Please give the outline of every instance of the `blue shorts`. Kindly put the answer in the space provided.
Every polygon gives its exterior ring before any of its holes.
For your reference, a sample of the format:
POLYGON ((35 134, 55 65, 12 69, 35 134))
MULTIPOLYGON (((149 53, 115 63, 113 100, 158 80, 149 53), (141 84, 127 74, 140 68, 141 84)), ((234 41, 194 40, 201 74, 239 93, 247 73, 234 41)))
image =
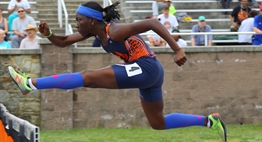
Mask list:
POLYGON ((118 64, 112 65, 115 75, 118 86, 119 89, 134 88, 138 88, 139 90, 141 101, 146 102, 156 102, 162 100, 162 86, 164 78, 164 73, 163 68, 159 61, 155 58, 149 57, 143 57, 138 60, 132 63, 124 64, 118 64))

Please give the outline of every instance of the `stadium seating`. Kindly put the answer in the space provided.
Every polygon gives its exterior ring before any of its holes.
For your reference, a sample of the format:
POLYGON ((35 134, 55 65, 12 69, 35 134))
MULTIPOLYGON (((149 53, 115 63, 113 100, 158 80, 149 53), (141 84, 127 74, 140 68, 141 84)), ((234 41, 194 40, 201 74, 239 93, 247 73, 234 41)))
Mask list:
MULTIPOLYGON (((206 22, 212 27, 212 31, 215 32, 229 32, 231 23, 228 15, 223 15, 222 12, 226 12, 224 11, 231 12, 233 8, 234 7, 240 4, 238 0, 232 0, 230 9, 222 9, 222 7, 219 1, 217 0, 175 0, 177 1, 172 1, 174 5, 176 8, 176 13, 185 12, 193 18, 193 19, 194 20, 190 21, 181 22, 179 26, 180 30, 181 33, 188 32, 186 33, 191 32, 191 29, 194 24, 197 24, 198 20, 197 21, 198 16, 202 15, 206 17, 206 22)), ((143 19, 148 16, 151 16, 152 12, 152 2, 155 0, 128 0, 126 1, 125 2, 125 6, 121 8, 123 9, 127 9, 125 10, 125 15, 132 18, 133 21, 136 22, 143 19)), ((236 42, 236 40, 214 40, 213 42, 214 44, 218 43, 229 42, 236 42)), ((186 40, 189 44, 190 42, 190 36, 182 36, 182 38, 186 40)), ((257 2, 261 2, 262 0, 257 0, 257 2)), ((146 38, 145 36, 142 37, 146 38)))

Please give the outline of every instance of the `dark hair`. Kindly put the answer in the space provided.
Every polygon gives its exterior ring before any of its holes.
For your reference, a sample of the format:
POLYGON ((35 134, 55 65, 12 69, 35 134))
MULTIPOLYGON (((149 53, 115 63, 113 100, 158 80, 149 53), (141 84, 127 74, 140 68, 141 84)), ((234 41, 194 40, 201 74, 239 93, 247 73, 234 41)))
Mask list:
MULTIPOLYGON (((172 33, 177 33, 175 32, 180 33, 179 29, 178 28, 174 28, 172 31, 172 33)), ((179 36, 178 34, 179 38, 181 38, 180 34, 179 36)))
POLYGON ((248 15, 248 17, 254 17, 259 14, 259 12, 254 10, 251 10, 248 15))
POLYGON ((103 17, 104 21, 109 22, 114 19, 118 19, 118 20, 120 19, 120 15, 117 10, 116 12, 115 10, 116 6, 121 3, 118 1, 113 4, 108 6, 104 8, 101 7, 97 2, 93 1, 91 1, 81 4, 86 7, 91 8, 98 11, 103 12, 101 13, 105 12, 105 15, 103 17))

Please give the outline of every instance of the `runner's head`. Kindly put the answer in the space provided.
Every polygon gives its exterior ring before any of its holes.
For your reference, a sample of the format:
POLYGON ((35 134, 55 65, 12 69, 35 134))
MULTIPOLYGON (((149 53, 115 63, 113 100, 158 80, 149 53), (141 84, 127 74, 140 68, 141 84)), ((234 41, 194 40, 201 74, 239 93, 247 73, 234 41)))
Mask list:
POLYGON ((104 8, 101 7, 98 3, 93 1, 89 1, 80 5, 78 9, 76 11, 76 24, 79 31, 79 33, 83 35, 83 33, 87 34, 91 29, 95 29, 92 27, 98 22, 109 22, 114 19, 118 19, 119 21, 120 15, 117 11, 115 11, 116 6, 121 2, 118 1, 115 3, 111 5, 104 8))

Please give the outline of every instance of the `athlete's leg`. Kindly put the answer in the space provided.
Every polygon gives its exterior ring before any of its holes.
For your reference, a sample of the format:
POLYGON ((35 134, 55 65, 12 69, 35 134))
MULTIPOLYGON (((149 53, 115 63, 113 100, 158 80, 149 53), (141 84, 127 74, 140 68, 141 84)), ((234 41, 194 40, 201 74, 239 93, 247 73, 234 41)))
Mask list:
POLYGON ((206 127, 211 128, 211 130, 219 134, 223 142, 227 142, 227 133, 225 124, 223 123, 219 114, 215 113, 208 116, 194 115, 191 114, 173 113, 163 116, 163 102, 161 92, 163 91, 160 89, 154 88, 152 89, 147 89, 145 92, 145 89, 140 89, 140 91, 141 103, 145 114, 152 128, 158 130, 162 130, 169 129, 186 127, 193 126, 202 126, 206 127), (162 99, 158 101, 155 101, 159 99, 162 99), (156 91, 161 90, 158 92, 156 91))
POLYGON ((187 114, 175 113, 169 114, 165 116, 163 114, 163 100, 156 102, 141 102, 143 109, 148 120, 152 128, 158 130, 162 130, 174 128, 178 128, 192 126, 207 126, 207 124, 208 120, 206 116, 202 116, 187 114))
POLYGON ((28 94, 31 90, 43 89, 56 88, 69 90, 67 89, 73 89, 79 87, 83 87, 83 86, 88 87, 99 88, 97 87, 104 88, 109 88, 111 89, 118 88, 116 81, 115 75, 113 70, 112 67, 108 67, 97 70, 93 70, 74 73, 61 74, 55 75, 39 78, 33 79, 24 73, 15 70, 13 67, 9 66, 8 68, 8 72, 13 81, 14 81, 24 95, 28 94))
POLYGON ((184 127, 193 126, 207 126, 207 122, 208 120, 206 116, 195 115, 187 114, 175 113, 169 114, 165 116, 163 114, 163 108, 162 91, 161 87, 155 87, 157 88, 141 89, 140 88, 140 93, 141 103, 146 116, 150 124, 153 129, 162 130, 167 129, 184 127))
POLYGON ((99 88, 105 88, 114 89, 118 88, 115 77, 114 71, 111 66, 110 67, 106 67, 101 69, 95 70, 89 70, 83 71, 79 73, 74 73, 51 76, 42 78, 32 79, 33 86, 34 85, 35 85, 37 89, 59 88, 62 89, 70 89, 78 87, 82 87, 99 88), (76 79, 76 75, 73 74, 78 74, 78 76, 76 79))
POLYGON ((127 88, 147 88, 153 85, 156 77, 147 74, 147 70, 156 68, 154 64, 157 61, 153 59, 145 59, 144 64, 144 73, 142 72, 142 68, 136 63, 125 65, 115 65, 96 70, 92 70, 84 71, 80 73, 71 73, 55 75, 40 78, 32 79, 20 72, 15 71, 12 67, 8 66, 8 72, 11 77, 21 90, 23 94, 27 94, 33 89, 49 89, 53 88, 66 89, 73 89, 79 87, 103 88, 113 89, 120 88, 120 89, 127 88))

